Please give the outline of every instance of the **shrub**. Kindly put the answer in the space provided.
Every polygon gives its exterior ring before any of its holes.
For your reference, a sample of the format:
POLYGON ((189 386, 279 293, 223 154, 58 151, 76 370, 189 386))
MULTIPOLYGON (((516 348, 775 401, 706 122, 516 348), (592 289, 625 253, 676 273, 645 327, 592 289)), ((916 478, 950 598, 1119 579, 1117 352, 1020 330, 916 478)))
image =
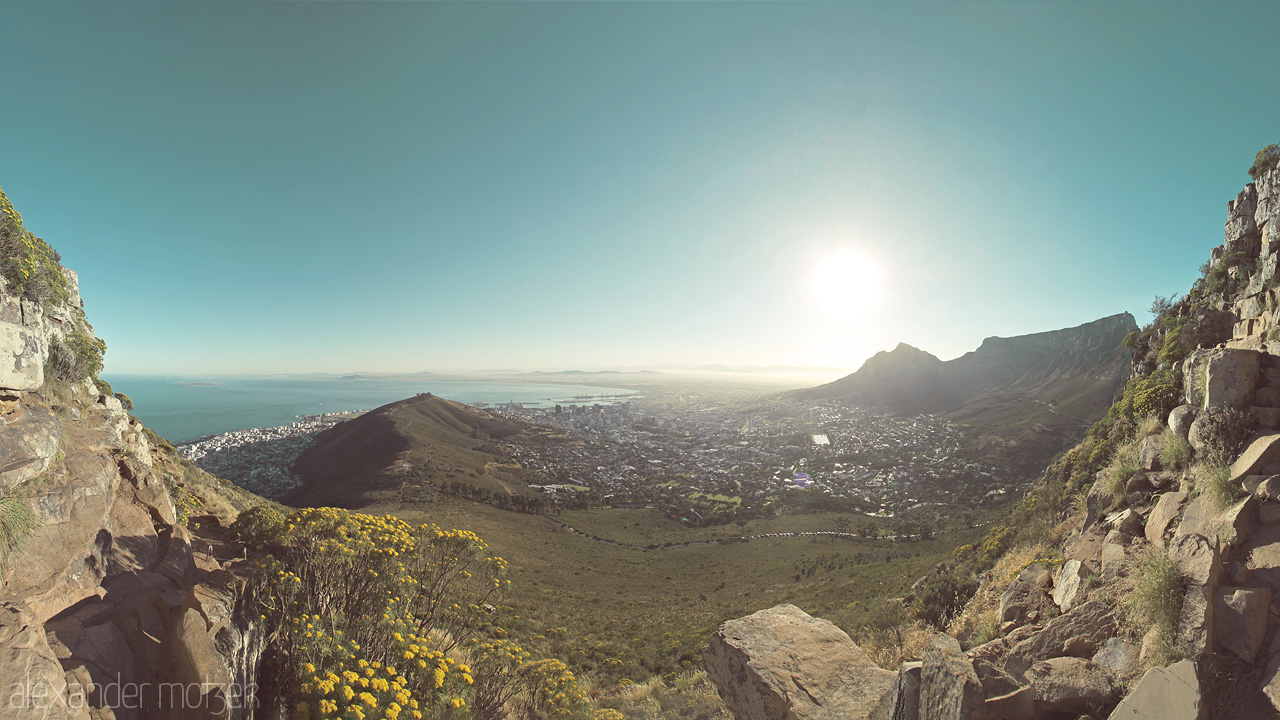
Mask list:
POLYGON ((1175 659, 1174 645, 1181 613, 1184 589, 1183 576, 1174 562, 1161 550, 1153 548, 1136 556, 1131 573, 1120 601, 1127 627, 1135 638, 1143 636, 1153 628, 1157 633, 1154 654, 1150 661, 1154 667, 1166 665, 1175 659))
POLYGON ((1248 170, 1248 174, 1255 180, 1276 166, 1280 159, 1280 145, 1271 144, 1256 153, 1253 163, 1248 170))
POLYGON ((973 577, 956 573, 948 573, 928 578, 913 604, 913 613, 920 619, 938 628, 943 628, 955 614, 959 612, 978 588, 978 583, 973 577))
POLYGON ((134 405, 130 397, 123 393, 114 393, 114 397, 121 402, 123 409, 128 412, 132 412, 134 409, 134 405))
POLYGON ((284 518, 276 509, 267 505, 260 505, 240 512, 231 528, 244 543, 251 547, 259 547, 279 536, 284 526, 284 518))
POLYGON ((68 384, 80 381, 86 377, 96 378, 103 366, 103 359, 106 349, 105 341, 99 338, 93 338, 77 331, 72 331, 62 340, 55 340, 51 345, 45 371, 46 377, 68 384))
POLYGON ((0 275, 8 282, 8 290, 11 294, 34 301, 46 307, 67 301, 68 291, 65 277, 62 273, 58 255, 43 239, 36 237, 23 227, 21 217, 0 190, 0 275))
POLYGON ((1197 420, 1198 433, 1202 441, 1200 455, 1206 464, 1214 466, 1228 465, 1233 462, 1251 433, 1253 424, 1249 416, 1239 409, 1213 406, 1205 410, 1197 420))

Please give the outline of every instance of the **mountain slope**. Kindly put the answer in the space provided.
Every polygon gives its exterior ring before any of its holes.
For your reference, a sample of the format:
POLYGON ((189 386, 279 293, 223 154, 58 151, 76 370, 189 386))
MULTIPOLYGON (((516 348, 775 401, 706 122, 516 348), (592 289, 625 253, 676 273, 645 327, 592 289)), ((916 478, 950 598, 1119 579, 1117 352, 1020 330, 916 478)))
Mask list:
POLYGON ((878 408, 902 414, 933 413, 944 415, 971 428, 970 442, 1003 457, 1012 467, 1037 472, 1053 454, 1077 440, 1090 423, 1104 412, 1123 383, 1131 353, 1121 345, 1127 334, 1138 329, 1134 318, 1126 312, 1071 328, 1008 338, 988 337, 978 349, 948 362, 905 344, 871 357, 857 372, 828 384, 794 393, 796 398, 878 408))
POLYGON ((302 453, 294 464, 293 472, 303 484, 285 499, 290 505, 362 507, 379 500, 388 500, 408 495, 417 498, 428 487, 484 499, 497 504, 522 506, 540 501, 540 494, 528 489, 526 484, 548 482, 542 475, 519 468, 497 441, 531 438, 531 429, 488 411, 477 409, 427 393, 389 404, 318 434, 315 444, 302 453))

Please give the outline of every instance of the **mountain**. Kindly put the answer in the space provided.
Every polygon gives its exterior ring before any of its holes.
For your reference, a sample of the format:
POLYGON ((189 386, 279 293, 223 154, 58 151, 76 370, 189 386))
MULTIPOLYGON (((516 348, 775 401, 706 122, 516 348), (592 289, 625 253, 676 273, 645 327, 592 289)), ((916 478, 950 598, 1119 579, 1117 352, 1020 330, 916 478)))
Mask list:
POLYGON ((379 500, 400 501, 419 498, 429 487, 507 507, 528 508, 541 502, 541 495, 526 486, 550 482, 540 474, 522 469, 501 446, 502 440, 531 440, 534 431, 489 412, 426 393, 389 404, 320 433, 313 444, 294 463, 293 474, 302 480, 300 487, 285 498, 288 505, 363 507, 379 500))
POLYGON ((1130 313, 1122 313, 1070 328, 1007 338, 989 337, 975 350, 951 361, 942 361, 931 354, 905 344, 869 358, 859 370, 834 382, 792 393, 795 398, 877 408, 900 414, 939 413, 971 428, 970 440, 1003 455, 1013 467, 1037 472, 1053 454, 1074 442, 1110 405, 1125 378, 1132 353, 1122 345, 1126 335, 1139 329, 1130 313))

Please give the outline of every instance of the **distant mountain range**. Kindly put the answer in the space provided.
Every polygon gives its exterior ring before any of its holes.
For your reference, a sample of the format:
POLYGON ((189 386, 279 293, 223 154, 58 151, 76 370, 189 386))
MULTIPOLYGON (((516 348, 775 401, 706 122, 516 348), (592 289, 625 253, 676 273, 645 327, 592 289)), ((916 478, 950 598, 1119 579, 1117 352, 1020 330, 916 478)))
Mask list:
POLYGON ((1131 353, 1121 345, 1127 333, 1139 329, 1130 313, 1121 313, 1071 328, 1007 338, 988 337, 977 350, 945 362, 929 353, 905 344, 871 357, 857 372, 825 385, 790 393, 794 397, 881 409, 900 414, 939 413, 970 427, 972 440, 1001 455, 1013 466, 1031 470, 1042 469, 1050 456, 1078 439, 1086 428, 1104 413, 1123 384, 1131 353))

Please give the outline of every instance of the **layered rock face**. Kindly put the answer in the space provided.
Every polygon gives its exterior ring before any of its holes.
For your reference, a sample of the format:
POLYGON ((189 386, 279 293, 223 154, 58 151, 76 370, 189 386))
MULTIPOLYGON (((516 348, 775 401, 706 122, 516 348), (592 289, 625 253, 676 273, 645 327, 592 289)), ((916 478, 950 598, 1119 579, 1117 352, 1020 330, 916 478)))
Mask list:
POLYGON ((28 511, 35 531, 9 558, 0 578, 0 718, 251 718, 254 688, 247 681, 262 644, 244 608, 245 566, 242 549, 227 543, 217 518, 208 515, 185 525, 187 509, 176 508, 169 489, 181 472, 171 449, 154 448, 144 428, 88 376, 56 384, 44 372, 52 354, 74 332, 79 341, 93 343, 93 331, 85 320, 74 272, 63 270, 69 299, 50 307, 13 295, 0 278, 0 496, 28 511))

